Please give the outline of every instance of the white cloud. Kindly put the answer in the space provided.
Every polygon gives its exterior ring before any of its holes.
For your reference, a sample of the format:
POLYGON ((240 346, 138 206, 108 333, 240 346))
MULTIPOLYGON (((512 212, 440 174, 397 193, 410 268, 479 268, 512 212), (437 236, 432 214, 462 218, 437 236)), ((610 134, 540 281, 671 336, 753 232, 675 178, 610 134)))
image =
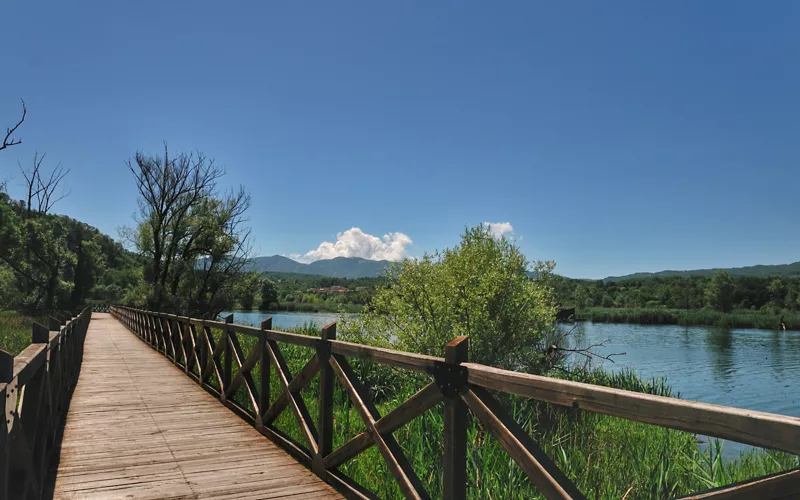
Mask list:
POLYGON ((312 250, 301 256, 297 256, 296 261, 307 263, 324 259, 331 259, 337 257, 359 257, 370 260, 382 260, 399 261, 408 257, 407 247, 412 244, 411 238, 406 234, 399 232, 392 232, 380 237, 364 233, 360 228, 354 227, 336 235, 336 242, 322 242, 317 249, 312 250))
POLYGON ((493 237, 497 238, 506 237, 510 239, 514 237, 514 231, 513 227, 510 222, 484 222, 483 224, 488 228, 493 237))

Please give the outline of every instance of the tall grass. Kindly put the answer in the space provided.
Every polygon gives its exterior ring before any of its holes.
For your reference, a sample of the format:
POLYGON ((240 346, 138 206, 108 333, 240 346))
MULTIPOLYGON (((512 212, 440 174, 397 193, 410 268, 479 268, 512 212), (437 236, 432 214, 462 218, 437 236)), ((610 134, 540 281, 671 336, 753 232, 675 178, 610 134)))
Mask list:
MULTIPOLYGON (((520 425, 529 432, 556 464, 590 499, 661 498, 690 493, 800 466, 798 457, 778 452, 755 450, 744 453, 736 460, 723 460, 719 440, 701 448, 696 435, 570 408, 564 408, 515 396, 496 394, 499 400, 520 425)), ((519 499, 542 498, 519 467, 475 419, 471 419, 468 431, 468 497, 475 499, 519 499)), ((441 403, 393 434, 433 498, 442 496, 443 408, 441 403)), ((392 410, 431 380, 427 377, 361 360, 351 360, 355 370, 370 389, 371 396, 382 416, 392 410)), ((403 498, 377 449, 373 447, 339 467, 341 471, 382 498, 403 498)), ((583 369, 560 377, 612 387, 672 397, 671 387, 661 378, 643 380, 630 371, 611 373, 596 369, 583 369)), ((365 430, 364 424, 337 381, 334 398, 334 449, 365 430)), ((315 355, 311 348, 279 344, 293 374, 315 355)), ((289 408, 272 424, 300 444, 306 443, 289 408)), ((319 380, 318 374, 301 394, 312 418, 316 421, 319 380)), ((272 402, 282 389, 273 368, 270 380, 272 402)), ((244 387, 234 398, 243 407, 252 408, 244 387)), ((254 340, 239 336, 247 356, 254 340)), ((309 326, 296 332, 317 335, 319 331, 309 326)), ((258 365, 252 372, 258 385, 260 369, 258 365)))
POLYGON ((31 343, 32 333, 32 325, 36 318, 21 315, 11 311, 2 311, 0 314, 0 348, 13 354, 17 354, 26 348, 31 343))
POLYGON ((788 329, 800 329, 800 314, 794 313, 777 314, 766 312, 738 311, 727 313, 706 309, 685 310, 679 309, 639 308, 586 308, 578 311, 578 319, 596 322, 618 323, 655 324, 670 324, 686 326, 715 326, 729 328, 750 328, 774 330, 778 328, 782 316, 788 329))

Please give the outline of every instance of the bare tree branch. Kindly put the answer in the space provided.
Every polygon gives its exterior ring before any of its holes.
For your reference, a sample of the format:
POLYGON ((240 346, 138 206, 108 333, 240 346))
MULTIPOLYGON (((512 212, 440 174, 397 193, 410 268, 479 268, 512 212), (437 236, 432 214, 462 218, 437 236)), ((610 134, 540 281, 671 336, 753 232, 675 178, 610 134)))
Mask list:
POLYGON ((45 178, 42 171, 42 164, 47 154, 40 155, 36 151, 31 168, 27 170, 18 162, 19 167, 25 180, 25 184, 27 189, 26 202, 26 206, 27 214, 30 215, 33 210, 41 214, 47 214, 57 202, 63 199, 71 193, 63 191, 59 197, 54 198, 55 192, 62 180, 70 173, 69 169, 64 169, 61 163, 45 178))
POLYGON ((21 143, 23 141, 20 139, 13 139, 12 136, 25 120, 27 113, 27 108, 25 104, 24 100, 22 100, 23 111, 20 119, 13 128, 8 128, 5 136, 3 140, 2 144, 0 144, 0 151, 7 148, 21 143))
POLYGON ((39 176, 38 203, 38 209, 40 213, 45 214, 49 212, 55 204, 68 196, 72 191, 62 192, 60 196, 53 198, 55 191, 62 180, 70 173, 70 169, 65 170, 60 162, 50 174, 49 178, 45 182, 40 174, 39 176))
POLYGON ((560 347, 554 344, 548 348, 547 353, 552 356, 563 353, 572 354, 578 354, 590 359, 603 359, 615 363, 615 362, 612 358, 615 356, 623 356, 627 354, 626 352, 618 353, 613 353, 605 355, 599 354, 593 350, 600 347, 605 347, 608 342, 610 342, 610 338, 603 341, 583 348, 577 348, 575 349, 560 347))
POLYGON ((150 307, 203 314, 219 307, 218 296, 229 295, 233 284, 243 268, 246 256, 249 231, 242 227, 250 200, 244 189, 221 196, 216 193, 217 181, 226 173, 209 158, 199 152, 171 156, 165 142, 163 155, 149 155, 138 151, 134 158, 126 163, 134 177, 139 194, 138 233, 130 233, 136 245, 147 258, 146 279, 152 286, 152 295, 147 299, 150 307))

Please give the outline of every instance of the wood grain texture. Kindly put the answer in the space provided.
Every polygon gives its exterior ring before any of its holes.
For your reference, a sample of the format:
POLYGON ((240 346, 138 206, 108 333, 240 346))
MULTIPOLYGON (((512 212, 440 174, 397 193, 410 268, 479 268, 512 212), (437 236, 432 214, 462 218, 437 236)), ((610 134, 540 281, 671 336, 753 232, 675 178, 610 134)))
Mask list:
POLYGON ((393 350, 337 340, 338 341, 331 341, 332 353, 344 356, 371 360, 377 363, 402 369, 426 373, 432 373, 436 362, 441 362, 445 359, 425 355, 393 350))
POLYGON ((767 500, 795 500, 800 499, 800 468, 790 471, 779 473, 745 482, 719 488, 710 491, 681 498, 687 500, 713 499, 718 500, 748 500, 752 499, 767 500))
POLYGON ((471 384, 499 391, 528 397, 538 400, 670 428, 726 439, 759 447, 769 448, 800 455, 800 418, 652 395, 510 371, 465 362, 469 372, 468 380, 471 384))
POLYGON ((185 375, 183 371, 128 331, 108 314, 94 314, 87 334, 82 369, 68 412, 57 468, 51 468, 50 473, 56 473, 53 498, 292 498, 342 498, 339 494, 285 452, 227 409, 185 375))

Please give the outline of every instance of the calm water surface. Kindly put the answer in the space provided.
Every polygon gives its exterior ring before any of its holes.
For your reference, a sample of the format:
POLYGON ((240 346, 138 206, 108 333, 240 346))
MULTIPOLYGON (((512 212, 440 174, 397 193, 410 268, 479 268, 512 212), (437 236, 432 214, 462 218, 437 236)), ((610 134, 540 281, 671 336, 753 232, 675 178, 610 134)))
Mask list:
POLYGON ((220 315, 234 314, 234 322, 240 324, 258 326, 267 317, 271 316, 273 319, 273 328, 277 330, 304 327, 308 325, 312 325, 316 328, 320 328, 332 322, 336 322, 340 318, 340 313, 270 313, 246 311, 234 311, 232 312, 224 312, 220 315))
MULTIPOLYGON (((609 370, 620 370, 626 366, 644 378, 663 376, 669 385, 685 399, 800 417, 800 331, 781 332, 764 330, 674 326, 582 323, 575 330, 572 343, 584 346, 607 341, 605 346, 595 349, 601 354, 626 352, 624 356, 614 357, 615 363, 604 361, 601 366, 609 370)), ((257 325, 267 316, 273 316, 273 327, 277 329, 299 327, 310 324, 320 327, 339 318, 337 313, 265 313, 236 311, 234 316, 237 323, 257 325)), ((737 455, 746 446, 726 442, 724 449, 726 455, 737 455)))
MULTIPOLYGON (((596 351, 603 354, 626 352, 625 356, 614 357, 615 363, 603 362, 603 367, 610 370, 619 370, 626 366, 643 377, 664 376, 670 386, 685 399, 800 417, 800 331, 781 332, 765 330, 694 327, 583 323, 576 328, 575 343, 586 346, 609 339, 606 345, 596 351)), ((723 450, 729 457, 748 447, 734 443, 725 443, 723 450)))

